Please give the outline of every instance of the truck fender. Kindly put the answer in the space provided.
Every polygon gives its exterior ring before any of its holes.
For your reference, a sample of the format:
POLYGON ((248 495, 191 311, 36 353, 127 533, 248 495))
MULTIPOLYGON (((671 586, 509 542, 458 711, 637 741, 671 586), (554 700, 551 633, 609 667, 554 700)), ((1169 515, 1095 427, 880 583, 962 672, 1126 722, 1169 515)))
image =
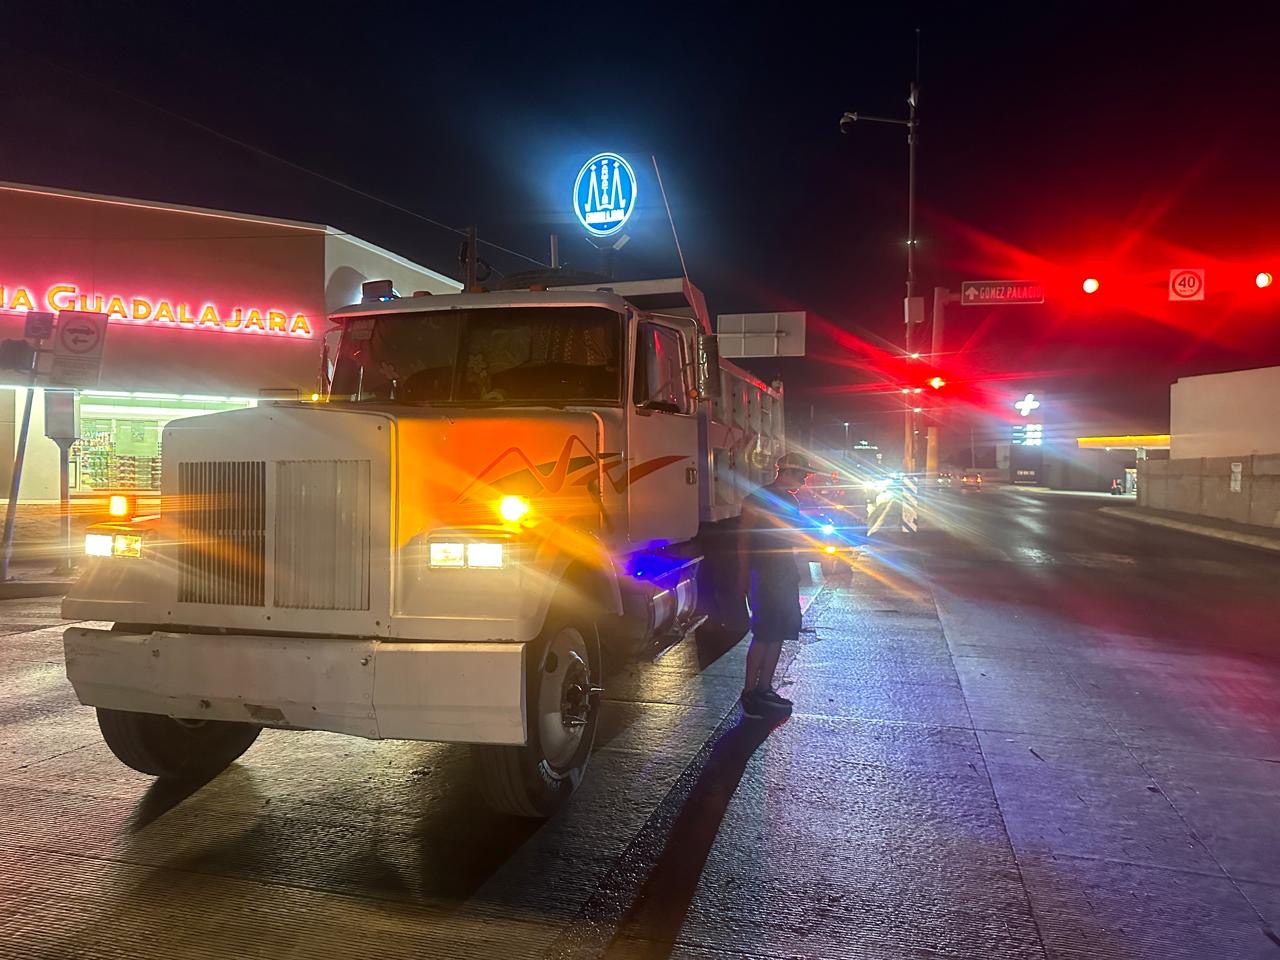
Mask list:
POLYGON ((543 623, 557 597, 563 600, 564 592, 594 608, 603 616, 621 616, 623 611, 622 598, 617 568, 609 551, 594 535, 580 534, 574 538, 575 550, 571 553, 547 541, 539 551, 545 558, 538 567, 546 572, 545 588, 540 592, 537 620, 543 623))

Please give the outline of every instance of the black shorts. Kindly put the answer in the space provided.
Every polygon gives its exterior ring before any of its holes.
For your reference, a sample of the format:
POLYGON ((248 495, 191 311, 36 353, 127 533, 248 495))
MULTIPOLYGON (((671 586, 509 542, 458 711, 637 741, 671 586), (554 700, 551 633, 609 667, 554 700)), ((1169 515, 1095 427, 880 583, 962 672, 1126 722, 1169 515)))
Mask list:
POLYGON ((753 639, 763 643, 782 643, 798 638, 802 623, 798 582, 776 578, 761 578, 753 576, 750 599, 753 639))

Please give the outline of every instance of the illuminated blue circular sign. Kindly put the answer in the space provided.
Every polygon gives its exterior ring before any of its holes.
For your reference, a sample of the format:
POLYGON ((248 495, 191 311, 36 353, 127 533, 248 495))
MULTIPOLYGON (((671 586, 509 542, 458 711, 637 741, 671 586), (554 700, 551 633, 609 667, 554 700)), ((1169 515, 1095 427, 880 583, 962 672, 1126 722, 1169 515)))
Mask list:
POLYGON ((637 197, 637 178, 630 164, 620 155, 607 152, 594 156, 583 165, 576 178, 573 196, 574 211, 579 221, 590 234, 600 237, 609 236, 621 230, 632 215, 637 197))

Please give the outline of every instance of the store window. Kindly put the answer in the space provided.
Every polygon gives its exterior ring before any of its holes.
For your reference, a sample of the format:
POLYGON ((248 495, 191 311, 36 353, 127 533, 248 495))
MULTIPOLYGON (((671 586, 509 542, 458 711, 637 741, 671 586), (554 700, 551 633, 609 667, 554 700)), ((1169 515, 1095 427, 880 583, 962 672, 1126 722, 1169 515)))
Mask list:
POLYGON ((163 429, 171 420, 255 406, 256 400, 221 397, 201 397, 161 394, 85 392, 80 395, 80 439, 71 448, 71 484, 73 492, 81 494, 108 491, 160 491, 163 429))

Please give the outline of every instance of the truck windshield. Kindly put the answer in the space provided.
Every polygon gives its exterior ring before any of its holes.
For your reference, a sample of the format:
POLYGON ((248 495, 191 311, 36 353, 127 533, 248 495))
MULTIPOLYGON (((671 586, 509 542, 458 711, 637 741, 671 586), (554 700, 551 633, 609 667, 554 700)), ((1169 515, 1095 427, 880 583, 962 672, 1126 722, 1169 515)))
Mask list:
POLYGON ((620 402, 621 366, 620 360, 621 316, 606 309, 590 307, 535 307, 434 311, 347 319, 333 373, 332 398, 356 401, 395 401, 435 404, 576 402, 620 402))

